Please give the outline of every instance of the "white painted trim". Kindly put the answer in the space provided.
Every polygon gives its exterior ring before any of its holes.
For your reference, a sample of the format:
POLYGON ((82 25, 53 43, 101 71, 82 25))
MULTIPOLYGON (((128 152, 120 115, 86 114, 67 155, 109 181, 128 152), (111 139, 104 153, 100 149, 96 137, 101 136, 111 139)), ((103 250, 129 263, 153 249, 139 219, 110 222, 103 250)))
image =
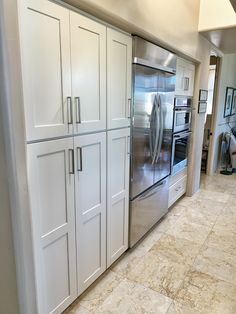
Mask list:
POLYGON ((76 7, 64 2, 63 0, 48 0, 50 1, 60 5, 64 7, 69 9, 70 10, 78 13, 82 15, 107 27, 111 28, 120 32, 126 35, 131 36, 131 34, 117 27, 113 26, 113 25, 103 21, 95 16, 88 13, 76 7))

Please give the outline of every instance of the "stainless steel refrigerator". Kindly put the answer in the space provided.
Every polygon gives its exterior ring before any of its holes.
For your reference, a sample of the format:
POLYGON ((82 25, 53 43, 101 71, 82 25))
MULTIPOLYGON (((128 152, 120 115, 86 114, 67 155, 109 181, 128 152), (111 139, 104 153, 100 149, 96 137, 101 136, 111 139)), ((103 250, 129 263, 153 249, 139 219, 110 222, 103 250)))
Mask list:
POLYGON ((134 36, 133 43, 133 100, 131 114, 132 127, 131 130, 131 157, 130 202, 130 248, 168 211, 168 179, 171 169, 171 153, 175 81, 176 63, 176 56, 172 53, 144 40, 140 37, 134 36))

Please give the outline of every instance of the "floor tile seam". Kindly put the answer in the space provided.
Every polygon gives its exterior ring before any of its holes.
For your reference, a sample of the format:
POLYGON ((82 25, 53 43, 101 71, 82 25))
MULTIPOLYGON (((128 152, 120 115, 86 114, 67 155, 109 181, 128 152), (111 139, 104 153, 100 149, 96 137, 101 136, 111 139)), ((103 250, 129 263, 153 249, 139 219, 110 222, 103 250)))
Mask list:
MULTIPOLYGON (((185 303, 181 300, 183 299, 177 299, 179 300, 174 299, 173 302, 175 302, 185 307, 187 307, 191 309, 196 311, 197 313, 198 314, 206 314, 205 312, 201 311, 202 310, 196 308, 196 306, 192 306, 188 304, 187 306, 185 303)), ((211 313, 214 314, 216 313, 211 313)), ((176 294, 177 296, 177 293, 176 294)))
MULTIPOLYGON (((98 309, 114 290, 120 285, 121 281, 122 281, 126 278, 121 277, 121 275, 116 273, 113 271, 109 269, 108 268, 108 272, 112 272, 115 276, 119 277, 120 280, 117 286, 116 286, 112 289, 111 293, 108 294, 105 298, 100 305, 96 306, 95 309, 92 310, 92 312, 91 311, 91 309, 80 303, 84 300, 79 300, 77 304, 81 306, 90 312, 91 313, 93 313, 94 313, 94 311, 98 309)), ((95 288, 99 283, 98 281, 91 289, 87 291, 87 293, 88 293, 94 289, 92 288, 95 288)), ((105 275, 101 278, 101 280, 107 276, 107 274, 103 274, 105 275)), ((84 297, 86 294, 86 292, 85 290, 85 294, 84 297)), ((79 297, 80 298, 83 294, 79 297)))
MULTIPOLYGON (((189 273, 191 270, 192 268, 193 270, 193 266, 197 258, 198 257, 201 250, 205 244, 206 241, 213 228, 213 225, 205 240, 202 244, 202 245, 199 246, 199 248, 198 252, 193 260, 193 261, 185 275, 181 284, 179 288, 178 288, 174 297, 174 300, 177 301, 176 298, 177 295, 180 290, 183 286, 186 278, 189 273)), ((181 304, 185 305, 182 303, 181 303, 181 304)), ((204 314, 203 312, 202 314, 204 314)))
POLYGON ((201 270, 195 269, 197 268, 192 267, 191 269, 196 272, 201 273, 205 275, 209 276, 218 281, 221 282, 225 283, 232 286, 236 288, 236 284, 234 284, 231 282, 224 279, 220 278, 217 276, 206 272, 201 270))
MULTIPOLYGON (((164 294, 159 291, 153 289, 152 287, 145 285, 142 283, 136 280, 132 280, 128 278, 126 278, 126 282, 127 281, 134 284, 139 285, 146 289, 150 290, 155 293, 169 300, 170 301, 171 301, 170 305, 174 300, 174 299, 164 294)), ((116 289, 118 287, 117 285, 116 289)), ((115 290, 114 288, 113 292, 115 290)))
MULTIPOLYGON (((168 298, 173 300, 175 299, 171 297, 164 294, 159 291, 156 290, 149 286, 145 285, 139 281, 134 279, 132 279, 132 280, 126 277, 127 280, 132 281, 141 285, 154 291, 155 292, 159 293, 159 294, 163 295, 168 298)), ((166 257, 161 256, 162 259, 173 265, 183 265, 181 264, 171 260, 166 257)), ((186 276, 187 274, 190 270, 191 268, 191 264, 187 264, 187 262, 184 266, 186 267, 186 276)), ((172 294, 175 296, 176 295, 179 288, 178 287, 176 293, 172 294)), ((183 281, 185 277, 185 274, 183 278, 179 281, 183 281)), ((160 278, 162 277, 157 277, 160 278)), ((180 285, 181 286, 182 282, 180 285)), ((152 254, 154 254, 153 252, 152 254)))
POLYGON ((200 252, 204 247, 206 242, 210 235, 210 234, 212 231, 215 225, 216 221, 215 221, 214 225, 211 225, 213 226, 209 229, 211 230, 209 231, 207 236, 202 244, 199 248, 198 253, 195 257, 194 261, 193 259, 192 268, 193 266, 194 265, 196 260, 200 253, 200 252))
POLYGON ((168 312, 170 309, 173 304, 174 306, 174 299, 171 299, 172 301, 169 306, 165 313, 162 314, 168 314, 168 312))
MULTIPOLYGON (((228 201, 211 200, 213 199, 206 196, 198 195, 196 195, 196 198, 199 197, 199 199, 206 200, 214 201, 220 203, 225 203, 228 201)), ((208 192, 219 193, 223 194, 224 196, 228 196, 226 195, 230 196, 229 194, 222 192, 217 192, 209 190, 203 189, 199 189, 198 192, 195 193, 198 193, 202 191, 208 192)))
POLYGON ((92 314, 93 314, 97 313, 95 311, 99 310, 105 302, 111 295, 111 294, 115 292, 121 284, 123 282, 128 281, 132 282, 127 278, 121 278, 121 281, 119 281, 118 285, 112 289, 112 291, 107 294, 107 295, 103 300, 96 308, 92 310, 92 312, 87 308, 84 306, 83 307, 87 310, 92 314))

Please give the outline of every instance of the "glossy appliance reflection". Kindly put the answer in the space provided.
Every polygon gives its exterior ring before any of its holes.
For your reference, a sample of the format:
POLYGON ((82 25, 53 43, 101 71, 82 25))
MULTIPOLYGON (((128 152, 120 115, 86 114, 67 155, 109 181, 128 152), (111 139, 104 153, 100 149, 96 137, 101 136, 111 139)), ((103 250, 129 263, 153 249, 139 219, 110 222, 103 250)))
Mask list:
POLYGON ((133 97, 132 122, 131 182, 130 205, 130 246, 134 245, 168 210, 168 186, 167 182, 171 169, 171 153, 174 99, 176 58, 175 55, 138 37, 134 37, 134 48, 133 71, 134 76, 133 87, 134 93, 133 97))

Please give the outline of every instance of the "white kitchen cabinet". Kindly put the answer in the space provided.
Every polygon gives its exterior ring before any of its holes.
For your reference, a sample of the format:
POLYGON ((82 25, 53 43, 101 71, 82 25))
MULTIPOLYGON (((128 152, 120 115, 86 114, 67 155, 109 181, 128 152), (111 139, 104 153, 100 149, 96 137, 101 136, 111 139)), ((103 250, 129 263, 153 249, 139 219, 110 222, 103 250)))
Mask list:
POLYGON ((103 25, 77 13, 70 11, 71 37, 71 55, 72 77, 72 95, 74 106, 74 118, 75 133, 82 133, 93 132, 106 129, 106 27, 103 25))
POLYGON ((106 133, 102 132, 97 134, 78 136, 74 138, 75 164, 75 191, 76 213, 76 227, 77 233, 76 237, 77 245, 77 266, 78 288, 78 296, 96 279, 105 271, 106 267, 106 133))
POLYGON ((129 206, 129 181, 130 137, 130 129, 128 128, 110 131, 107 133, 107 266, 109 267, 128 247, 128 228, 129 206))
POLYGON ((74 193, 73 138, 42 142, 27 145, 28 163, 28 176, 30 195, 33 238, 33 244, 34 250, 38 312, 39 314, 60 313, 73 302, 77 295, 76 276, 76 255, 75 232, 74 199, 74 193))
POLYGON ((179 58, 177 58, 176 77, 176 85, 175 94, 178 95, 193 96, 194 84, 195 68, 194 64, 191 63, 183 59, 179 58))
POLYGON ((132 38, 129 36, 113 29, 108 28, 107 31, 107 125, 108 129, 120 128, 121 127, 126 127, 130 125, 131 96, 131 77, 132 55, 132 38))
POLYGON ((171 207, 181 196, 185 194, 186 190, 187 182, 187 167, 184 168, 184 169, 178 172, 170 177, 169 196, 168 207, 171 207))
POLYGON ((27 141, 38 140, 68 135, 73 132, 72 117, 71 88, 70 45, 69 14, 69 10, 46 0, 26 0, 20 2, 20 38, 22 65, 23 91, 26 122, 26 135, 27 141))

